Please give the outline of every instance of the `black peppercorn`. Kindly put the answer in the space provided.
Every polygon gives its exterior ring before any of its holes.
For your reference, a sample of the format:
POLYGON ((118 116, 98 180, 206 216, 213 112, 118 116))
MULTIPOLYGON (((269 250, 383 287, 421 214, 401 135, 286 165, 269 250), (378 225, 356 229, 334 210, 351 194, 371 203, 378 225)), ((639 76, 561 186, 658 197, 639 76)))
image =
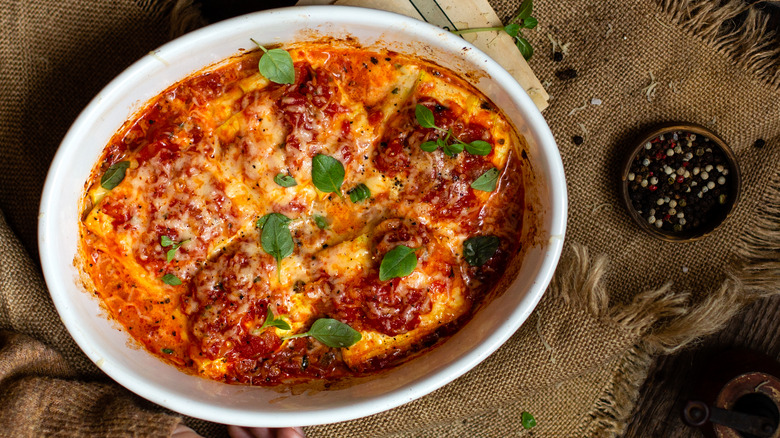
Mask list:
POLYGON ((558 51, 557 51, 553 53, 553 60, 554 62, 558 62, 562 61, 563 57, 563 53, 558 51))
POLYGON ((577 70, 576 70, 572 68, 566 68, 568 69, 559 70, 555 72, 555 74, 558 79, 565 80, 573 79, 577 77, 577 70))
POLYGON ((754 143, 753 146, 757 148, 762 148, 764 147, 766 143, 765 140, 761 139, 757 139, 754 143))
POLYGON ((572 140, 575 145, 580 145, 584 142, 584 138, 582 136, 576 135, 574 136, 573 136, 572 140))

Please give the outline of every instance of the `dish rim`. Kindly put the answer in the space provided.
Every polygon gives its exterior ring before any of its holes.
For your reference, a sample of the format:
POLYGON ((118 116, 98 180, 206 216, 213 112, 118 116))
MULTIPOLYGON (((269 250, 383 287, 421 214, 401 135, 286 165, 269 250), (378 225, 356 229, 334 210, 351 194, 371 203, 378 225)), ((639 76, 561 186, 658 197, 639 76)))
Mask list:
POLYGON ((190 399, 152 385, 133 370, 116 361, 101 361, 107 355, 95 349, 88 334, 84 332, 76 321, 67 298, 69 294, 56 267, 58 254, 49 250, 49 243, 57 236, 50 211, 56 203, 60 187, 56 184, 67 170, 63 165, 83 130, 100 117, 100 110, 116 91, 140 76, 158 60, 148 55, 135 62, 102 89, 80 114, 65 136, 52 162, 44 187, 39 214, 40 259, 51 296, 64 324, 81 349, 111 378, 133 392, 155 403, 181 413, 211 421, 251 426, 281 427, 331 423, 363 417, 396 407, 423 396, 443 386, 472 369, 499 348, 526 320, 538 303, 551 280, 562 251, 567 215, 567 194, 562 162, 554 138, 541 114, 523 88, 496 62, 466 41, 432 25, 395 13, 356 7, 327 5, 283 8, 252 13, 213 24, 178 38, 158 48, 154 53, 178 52, 196 44, 199 39, 216 35, 240 22, 279 18, 283 16, 318 16, 318 23, 322 16, 349 16, 348 22, 358 20, 363 17, 377 21, 392 20, 405 24, 411 32, 441 39, 443 45, 469 49, 470 56, 478 58, 494 82, 511 94, 540 149, 545 151, 546 173, 555 186, 550 188, 551 206, 550 241, 545 248, 533 287, 526 291, 525 297, 496 332, 486 337, 480 345, 433 374, 389 392, 348 406, 298 412, 267 412, 216 407, 207 403, 190 399))

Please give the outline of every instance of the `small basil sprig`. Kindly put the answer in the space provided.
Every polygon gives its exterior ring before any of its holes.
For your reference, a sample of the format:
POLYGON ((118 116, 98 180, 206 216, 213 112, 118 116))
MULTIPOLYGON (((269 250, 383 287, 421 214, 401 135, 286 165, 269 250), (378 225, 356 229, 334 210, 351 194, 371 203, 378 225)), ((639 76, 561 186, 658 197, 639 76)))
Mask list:
POLYGON ((190 239, 186 239, 180 242, 176 243, 171 239, 167 236, 162 236, 160 243, 162 247, 166 247, 171 246, 171 249, 167 250, 166 257, 168 264, 172 261, 175 256, 176 251, 184 244, 190 241, 190 239))
POLYGON ((297 185, 297 182, 292 176, 283 174, 284 173, 278 173, 274 178, 274 182, 280 186, 287 188, 292 187, 297 185))
POLYGON ((341 162, 334 158, 323 154, 318 154, 312 160, 312 180, 316 188, 325 193, 336 193, 339 197, 343 198, 341 191, 341 187, 343 183, 345 175, 345 169, 341 162))
POLYGON ((161 351, 166 354, 171 354, 175 351, 173 349, 167 348, 163 348, 161 351))
POLYGON ((289 229, 289 223, 291 220, 284 215, 279 213, 269 213, 257 220, 256 226, 261 229, 261 244, 264 251, 273 256, 277 263, 277 276, 279 283, 281 280, 281 260, 293 254, 294 244, 291 233, 289 229))
POLYGON ((173 274, 169 273, 168 273, 164 275, 163 274, 162 280, 164 283, 173 286, 177 286, 182 284, 182 282, 178 277, 173 274))
POLYGON ((379 276, 380 281, 385 281, 392 278, 398 278, 406 276, 413 272, 417 265, 417 261, 416 251, 421 248, 413 248, 403 245, 398 246, 387 252, 383 258, 380 265, 379 276))
POLYGON ((510 19, 510 23, 504 26, 486 27, 474 28, 452 31, 450 32, 460 35, 470 33, 488 31, 504 31, 513 38, 516 46, 526 60, 530 59, 533 54, 533 48, 526 38, 524 38, 521 29, 532 29, 536 27, 538 23, 537 19, 530 16, 533 12, 533 0, 524 0, 519 9, 517 15, 510 19))
POLYGON ((463 254, 464 258, 469 265, 477 267, 484 265, 488 260, 494 256, 500 245, 500 240, 497 236, 489 235, 484 236, 477 236, 465 240, 463 246, 463 254))
POLYGON ((442 148, 444 152, 447 156, 453 157, 464 150, 464 145, 460 143, 448 143, 445 138, 442 148))
POLYGON ((423 151, 432 152, 440 147, 448 157, 453 157, 464 150, 474 155, 487 155, 492 151, 492 146, 487 142, 480 140, 476 140, 470 143, 466 143, 458 139, 453 133, 451 129, 446 130, 436 126, 433 113, 430 109, 421 104, 417 104, 415 108, 415 116, 419 125, 423 127, 437 130, 446 134, 445 138, 439 138, 434 141, 427 141, 422 143, 420 147, 423 151))
POLYGON ((251 39, 264 53, 260 59, 258 64, 259 72, 270 81, 280 84, 293 84, 295 81, 295 72, 293 62, 291 56, 286 50, 280 49, 274 49, 268 50, 263 46, 253 39, 251 39))
POLYGON ((101 187, 107 190, 110 190, 114 188, 125 178, 126 170, 130 166, 130 161, 122 161, 115 163, 108 168, 101 178, 101 187))
POLYGON ((521 414, 521 423, 524 429, 530 429, 534 427, 537 423, 535 418, 529 412, 523 411, 521 414))
POLYGON ((499 174, 499 170, 496 168, 492 168, 485 172, 479 177, 470 185, 473 189, 487 192, 491 192, 495 190, 497 183, 499 174))
POLYGON ((365 200, 371 197, 371 193, 369 188, 365 184, 361 183, 351 189, 347 191, 351 201, 355 203, 365 200))
POLYGON ((308 336, 313 337, 327 346, 333 348, 345 348, 353 345, 362 339, 362 334, 348 325, 337 320, 328 318, 319 318, 314 323, 308 332, 288 336, 281 339, 284 340, 308 336))
POLYGON ((283 330, 290 330, 291 326, 281 317, 275 318, 273 313, 270 307, 268 307, 266 319, 260 328, 255 331, 260 332, 267 327, 275 327, 279 328, 283 330))

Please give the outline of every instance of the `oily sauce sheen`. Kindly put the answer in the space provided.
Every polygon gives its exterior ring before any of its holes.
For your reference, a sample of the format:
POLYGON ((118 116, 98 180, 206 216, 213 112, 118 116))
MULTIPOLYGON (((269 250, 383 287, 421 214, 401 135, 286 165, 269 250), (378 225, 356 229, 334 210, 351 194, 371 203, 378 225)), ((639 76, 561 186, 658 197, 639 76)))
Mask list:
POLYGON ((267 81, 258 71, 259 52, 246 53, 185 79, 154 98, 112 138, 85 187, 80 245, 89 284, 112 316, 151 353, 187 372, 230 383, 276 385, 371 374, 394 365, 437 344, 464 324, 484 297, 495 287, 511 259, 521 249, 524 196, 520 152, 525 146, 505 117, 480 93, 452 72, 431 63, 394 53, 317 44, 287 46, 294 62, 295 84, 282 85, 267 81), (486 157, 463 152, 451 158, 442 151, 424 152, 419 144, 445 136, 441 131, 420 126, 414 114, 419 103, 432 111, 436 125, 465 142, 486 141, 493 149, 486 157), (294 245, 293 253, 279 262, 262 248, 257 220, 270 212, 287 216, 294 245), (334 318, 360 332, 362 339, 348 348, 331 348, 311 336, 283 339, 289 335, 306 332, 318 318, 334 318), (321 153, 337 159, 345 168, 342 196, 317 190, 312 181, 312 158, 321 153), (382 257, 400 244, 416 250, 417 264, 412 274, 383 281, 378 278, 382 257), (497 236, 501 245, 483 266, 471 266, 464 257, 464 241, 475 236, 497 236), (111 165, 121 161, 129 162, 124 179, 110 191, 101 187, 101 178, 111 165), (474 190, 470 184, 493 167, 500 171, 495 191, 474 190), (346 192, 364 183, 372 196, 353 203, 346 192), (262 327, 269 310, 292 328, 262 327), (291 175, 298 185, 284 188, 273 181, 276 174, 291 175), (166 273, 176 277, 182 284, 162 281, 166 273), (314 217, 326 223, 322 230, 314 217), (176 244, 163 246, 164 238, 176 244))

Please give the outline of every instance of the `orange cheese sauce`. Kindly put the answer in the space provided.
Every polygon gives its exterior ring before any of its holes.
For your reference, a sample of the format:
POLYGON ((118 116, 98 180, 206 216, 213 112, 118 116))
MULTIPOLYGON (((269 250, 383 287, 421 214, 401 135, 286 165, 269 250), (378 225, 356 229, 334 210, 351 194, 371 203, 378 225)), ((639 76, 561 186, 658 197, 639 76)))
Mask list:
POLYGON ((390 52, 311 44, 287 47, 295 66, 295 84, 271 83, 258 72, 259 52, 247 53, 188 77, 157 96, 117 132, 96 164, 83 199, 80 248, 90 285, 112 317, 151 353, 189 373, 229 383, 273 385, 364 375, 394 366, 410 356, 431 348, 461 327, 500 278, 509 260, 520 250, 524 199, 520 155, 524 144, 506 118, 481 93, 452 72, 431 63, 390 52), (440 149, 425 153, 419 145, 445 137, 445 132, 420 126, 414 114, 417 104, 432 110, 436 125, 464 142, 485 141, 493 148, 485 157, 462 152, 451 158, 440 149), (262 248, 257 220, 270 212, 286 215, 294 244, 293 253, 278 262, 262 248), (361 340, 347 348, 332 348, 309 336, 290 339, 286 336, 306 332, 318 318, 335 318, 361 333, 361 340), (320 153, 336 159, 345 167, 342 197, 318 190, 312 182, 312 158, 320 153), (417 265, 410 275, 380 281, 379 267, 384 255, 400 244, 416 249, 417 265), (500 247, 482 267, 471 266, 464 258, 464 241, 474 236, 498 236, 500 247), (130 163, 120 184, 109 190, 101 188, 101 178, 111 165, 123 161, 130 163), (495 191, 472 189, 471 184, 492 167, 500 171, 495 191), (346 193, 364 183, 372 196, 354 203, 346 193), (291 328, 262 327, 269 310, 291 328), (277 174, 291 175, 298 185, 284 188, 273 181, 277 174), (178 278, 181 284, 162 281, 165 276, 178 278), (317 223, 318 216, 328 224, 323 230, 317 223))

